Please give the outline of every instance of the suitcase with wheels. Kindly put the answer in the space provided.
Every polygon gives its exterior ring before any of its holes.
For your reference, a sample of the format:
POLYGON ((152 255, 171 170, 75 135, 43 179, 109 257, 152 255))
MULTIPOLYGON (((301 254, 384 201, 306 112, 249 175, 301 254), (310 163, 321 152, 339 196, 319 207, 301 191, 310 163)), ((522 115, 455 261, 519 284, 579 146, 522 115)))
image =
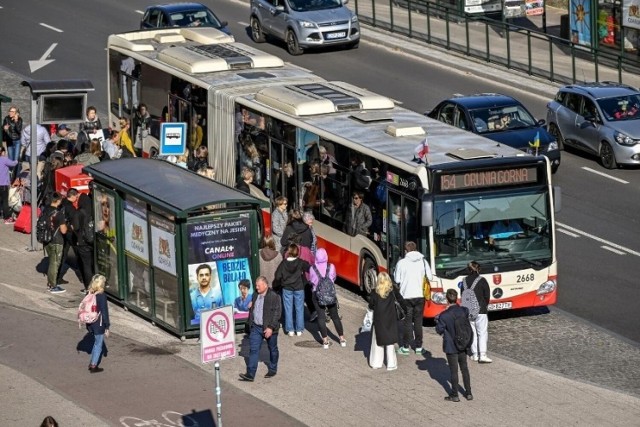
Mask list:
MULTIPOLYGON (((21 232, 27 234, 31 234, 31 205, 27 204, 24 204, 14 224, 14 231, 21 232)), ((38 209, 38 216, 40 213, 40 209, 38 209)))

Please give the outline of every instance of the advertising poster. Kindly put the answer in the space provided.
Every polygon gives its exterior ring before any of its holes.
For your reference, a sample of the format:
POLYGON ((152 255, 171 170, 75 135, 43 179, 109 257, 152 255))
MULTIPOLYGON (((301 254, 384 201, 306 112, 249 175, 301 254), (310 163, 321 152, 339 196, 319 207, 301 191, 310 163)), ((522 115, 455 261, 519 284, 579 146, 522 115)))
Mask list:
MULTIPOLYGON (((245 296, 250 299, 254 286, 250 271, 249 261, 251 254, 250 216, 247 214, 236 218, 210 219, 200 222, 187 224, 188 242, 188 258, 189 292, 192 310, 191 325, 199 325, 201 312, 226 305, 235 305, 238 298, 242 296, 240 282, 248 279, 250 286, 245 296)), ((234 308, 234 318, 246 317, 243 311, 234 308)))
POLYGON ((640 0, 623 0, 623 16, 622 25, 625 27, 640 29, 640 0))
POLYGON ((571 30, 570 38, 573 43, 575 43, 587 46, 591 46, 591 41, 592 37, 591 32, 591 4, 589 0, 570 0, 570 32, 571 30))
POLYGON ((124 219, 125 241, 125 249, 128 254, 135 256, 148 263, 149 259, 148 231, 146 217, 146 204, 139 201, 133 198, 128 198, 124 203, 124 219))
POLYGON ((96 272, 103 275, 107 278, 106 291, 118 295, 117 264, 117 242, 115 214, 115 201, 113 196, 102 191, 96 187, 94 198, 94 208, 95 227, 96 235, 95 239, 96 251, 96 272))
POLYGON ((169 220, 150 213, 149 219, 151 230, 152 254, 152 260, 154 267, 158 268, 176 277, 176 261, 175 238, 175 231, 174 224, 169 220))

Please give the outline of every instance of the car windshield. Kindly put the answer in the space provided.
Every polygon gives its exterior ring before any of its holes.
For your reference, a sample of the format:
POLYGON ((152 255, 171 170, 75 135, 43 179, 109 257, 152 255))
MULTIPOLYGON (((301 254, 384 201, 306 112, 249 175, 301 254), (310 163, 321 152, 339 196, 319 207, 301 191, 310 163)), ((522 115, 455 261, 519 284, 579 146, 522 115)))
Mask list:
POLYGON ((478 134, 507 130, 520 129, 536 126, 536 121, 526 109, 521 105, 516 104, 500 107, 482 108, 470 110, 470 114, 478 134))
POLYGON ((640 94, 631 94, 633 95, 610 97, 612 98, 604 98, 597 101, 607 121, 636 120, 640 118, 640 94))
POLYGON ((342 7, 342 0, 289 0, 289 4, 294 11, 301 12, 321 10, 337 8, 342 7))
POLYGON ((492 265, 504 269, 510 266, 520 267, 524 264, 539 265, 548 263, 551 258, 550 210, 544 191, 532 190, 488 196, 468 195, 455 198, 449 197, 437 200, 434 204, 434 216, 435 220, 433 230, 436 250, 435 263, 440 275, 466 266, 469 261, 476 260, 485 265, 492 265))
POLYGON ((221 24, 211 12, 207 10, 192 10, 172 14, 171 18, 176 26, 210 26, 216 28, 220 28, 221 24))

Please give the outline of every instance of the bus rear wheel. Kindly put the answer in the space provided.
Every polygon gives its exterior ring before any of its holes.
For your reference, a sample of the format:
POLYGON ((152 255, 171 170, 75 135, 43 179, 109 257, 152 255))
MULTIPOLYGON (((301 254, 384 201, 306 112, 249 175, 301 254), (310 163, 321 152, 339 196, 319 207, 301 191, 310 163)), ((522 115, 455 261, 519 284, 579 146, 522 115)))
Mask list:
POLYGON ((377 281, 377 276, 378 270, 376 265, 374 261, 369 258, 365 258, 363 264, 361 275, 361 285, 360 287, 366 299, 368 299, 370 295, 376 287, 377 281))

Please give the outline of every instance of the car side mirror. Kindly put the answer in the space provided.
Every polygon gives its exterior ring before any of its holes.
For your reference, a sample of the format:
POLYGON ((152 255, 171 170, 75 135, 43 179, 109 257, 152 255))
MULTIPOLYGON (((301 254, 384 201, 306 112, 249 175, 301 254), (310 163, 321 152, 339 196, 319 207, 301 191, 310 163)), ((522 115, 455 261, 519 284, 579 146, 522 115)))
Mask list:
POLYGON ((545 119, 541 119, 537 121, 537 126, 541 127, 545 125, 546 123, 545 119))
POLYGON ((592 122, 590 123, 594 124, 597 122, 597 118, 596 116, 591 114, 588 114, 584 116, 585 121, 592 122))
POLYGON ((276 11, 281 12, 285 12, 285 6, 283 5, 278 5, 275 7, 276 11))
POLYGON ((220 27, 223 28, 228 26, 228 21, 224 21, 220 22, 220 27))

